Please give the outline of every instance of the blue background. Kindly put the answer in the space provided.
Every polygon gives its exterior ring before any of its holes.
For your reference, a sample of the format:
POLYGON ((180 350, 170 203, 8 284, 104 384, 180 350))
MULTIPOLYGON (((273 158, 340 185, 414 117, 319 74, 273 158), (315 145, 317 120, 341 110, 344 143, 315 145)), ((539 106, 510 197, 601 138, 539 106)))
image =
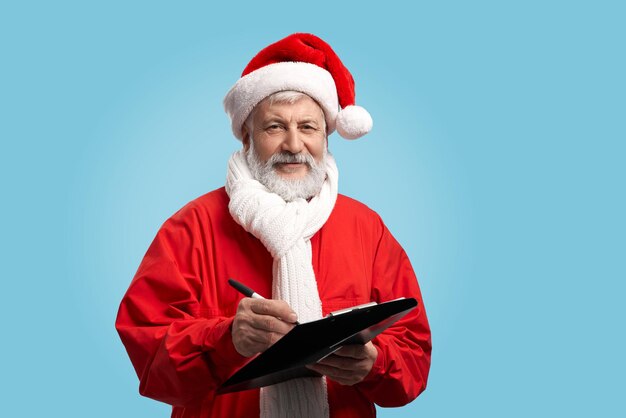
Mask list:
POLYGON ((2 307, 0 398, 4 416, 169 417, 169 407, 137 395, 138 381, 113 326, 119 302, 159 225, 187 201, 224 184, 227 157, 238 148, 220 101, 257 50, 294 31, 313 32, 331 43, 357 81, 357 101, 373 114, 375 129, 360 141, 348 142, 333 134, 329 144, 340 165, 340 190, 377 210, 407 251, 419 276, 433 332, 434 351, 429 387, 417 400, 402 409, 379 409, 380 417, 625 416, 624 395, 625 201, 624 197, 626 120, 625 9, 619 1, 431 2, 381 3, 281 2, 253 5, 236 2, 210 6, 209 2, 72 2, 6 2, 0 8, 0 136, 2 307))

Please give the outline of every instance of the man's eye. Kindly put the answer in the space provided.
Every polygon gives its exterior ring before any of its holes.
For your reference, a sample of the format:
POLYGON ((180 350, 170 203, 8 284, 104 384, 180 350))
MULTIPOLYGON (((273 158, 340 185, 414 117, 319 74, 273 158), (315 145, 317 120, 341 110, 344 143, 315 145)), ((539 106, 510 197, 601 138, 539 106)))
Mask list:
POLYGON ((310 125, 304 125, 303 124, 302 129, 307 130, 315 130, 316 128, 314 126, 310 125))
POLYGON ((268 131, 277 131, 281 129, 281 126, 278 124, 273 124, 266 127, 267 132, 268 131))

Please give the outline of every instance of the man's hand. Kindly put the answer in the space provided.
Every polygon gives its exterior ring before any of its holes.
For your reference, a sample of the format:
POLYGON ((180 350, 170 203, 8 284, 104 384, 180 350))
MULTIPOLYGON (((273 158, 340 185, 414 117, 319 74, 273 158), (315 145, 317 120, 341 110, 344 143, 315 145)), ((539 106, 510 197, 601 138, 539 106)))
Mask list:
POLYGON ((368 374, 372 368, 378 355, 378 351, 371 341, 364 345, 347 345, 315 364, 305 366, 308 368, 326 376, 331 379, 343 385, 353 385, 362 381, 368 374))
POLYGON ((232 340, 237 352, 244 356, 249 357, 264 351, 293 328, 298 316, 285 301, 266 299, 245 298, 240 301, 232 326, 232 340))

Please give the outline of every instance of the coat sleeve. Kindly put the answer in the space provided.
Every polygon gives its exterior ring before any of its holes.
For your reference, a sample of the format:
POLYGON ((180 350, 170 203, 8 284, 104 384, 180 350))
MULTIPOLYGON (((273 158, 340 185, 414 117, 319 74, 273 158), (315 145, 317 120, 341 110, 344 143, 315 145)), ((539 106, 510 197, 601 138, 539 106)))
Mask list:
POLYGON ((426 387, 431 357, 431 334, 419 286, 408 256, 381 221, 382 234, 377 246, 374 260, 372 280, 372 299, 380 302, 392 300, 401 297, 414 297, 419 305, 399 321, 375 338, 373 342, 378 351, 378 356, 372 369, 366 378, 356 386, 373 402, 384 407, 402 406, 414 400, 426 387))
POLYGON ((116 322, 116 328, 127 351, 140 381, 139 391, 143 395, 172 405, 183 406, 193 404, 208 396, 212 396, 216 387, 229 377, 231 373, 248 360, 236 352, 232 343, 231 328, 233 317, 199 315, 204 259, 210 244, 206 242, 206 234, 199 230, 201 226, 197 216, 184 215, 180 212, 165 223, 150 246, 120 306, 116 322))

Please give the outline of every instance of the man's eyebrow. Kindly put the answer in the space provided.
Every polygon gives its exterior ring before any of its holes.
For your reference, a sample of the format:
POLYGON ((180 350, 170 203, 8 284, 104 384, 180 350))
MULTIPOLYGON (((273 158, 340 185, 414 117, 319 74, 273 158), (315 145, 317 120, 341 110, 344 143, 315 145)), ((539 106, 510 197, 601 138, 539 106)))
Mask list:
POLYGON ((284 119, 277 115, 271 115, 263 119, 263 123, 278 122, 283 122, 284 120, 284 119))
POLYGON ((305 117, 297 121, 301 124, 304 123, 310 123, 319 124, 318 120, 316 118, 312 117, 305 117))

